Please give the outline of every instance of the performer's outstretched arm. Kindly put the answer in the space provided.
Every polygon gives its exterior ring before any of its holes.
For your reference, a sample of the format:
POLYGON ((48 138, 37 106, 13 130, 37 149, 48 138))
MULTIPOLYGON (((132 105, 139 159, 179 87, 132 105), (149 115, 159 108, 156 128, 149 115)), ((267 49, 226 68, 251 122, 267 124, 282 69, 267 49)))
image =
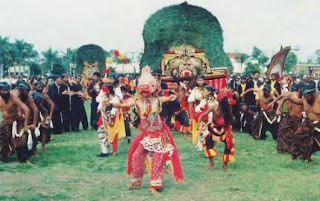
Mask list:
POLYGON ((130 99, 125 103, 112 103, 106 102, 106 106, 110 106, 116 108, 120 108, 133 107, 135 104, 135 99, 133 98, 131 99, 130 99))
POLYGON ((251 92, 256 92, 258 91, 254 88, 250 88, 250 89, 245 90, 247 91, 241 92, 243 93, 239 96, 242 97, 248 93, 251 92))
POLYGON ((276 114, 278 117, 281 113, 281 109, 285 101, 285 99, 281 99, 281 100, 278 105, 276 112, 276 114))
POLYGON ((303 101, 301 97, 300 99, 297 95, 290 94, 287 99, 288 99, 292 102, 299 105, 303 105, 303 101))
POLYGON ((271 105, 272 105, 276 102, 284 98, 287 98, 288 94, 287 92, 287 94, 283 94, 279 96, 270 103, 268 104, 271 105))
POLYGON ((216 104, 210 107, 199 116, 198 122, 201 122, 204 116, 208 115, 210 112, 215 112, 213 111, 217 110, 217 108, 219 105, 220 104, 216 104))
POLYGON ((159 97, 162 102, 168 102, 173 101, 177 99, 177 96, 172 94, 169 96, 163 96, 159 97))

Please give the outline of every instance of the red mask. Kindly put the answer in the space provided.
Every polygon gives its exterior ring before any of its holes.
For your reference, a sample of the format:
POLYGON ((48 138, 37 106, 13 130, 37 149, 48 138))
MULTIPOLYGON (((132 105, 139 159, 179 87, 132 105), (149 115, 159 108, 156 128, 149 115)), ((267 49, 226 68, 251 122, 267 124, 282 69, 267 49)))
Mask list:
POLYGON ((151 97, 151 93, 150 89, 148 85, 143 85, 139 87, 139 92, 142 97, 146 98, 151 97))

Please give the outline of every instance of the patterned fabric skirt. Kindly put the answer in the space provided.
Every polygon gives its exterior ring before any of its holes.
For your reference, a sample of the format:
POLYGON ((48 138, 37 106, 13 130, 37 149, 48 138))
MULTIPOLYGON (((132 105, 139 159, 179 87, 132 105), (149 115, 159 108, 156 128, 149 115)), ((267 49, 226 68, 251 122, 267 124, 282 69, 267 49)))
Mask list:
POLYGON ((263 115, 262 113, 258 113, 254 118, 252 122, 251 129, 251 134, 253 138, 258 139, 260 138, 261 134, 261 132, 263 124, 263 115))
POLYGON ((267 111, 262 111, 257 114, 254 118, 252 122, 251 129, 251 134, 254 139, 265 139, 266 137, 266 131, 269 130, 276 140, 278 125, 276 117, 276 113, 274 109, 267 111))
MULTIPOLYGON (((29 134, 25 133, 20 137, 12 137, 12 143, 13 147, 11 148, 16 149, 18 149, 16 148, 22 147, 27 145, 28 135, 29 134)), ((21 119, 17 120, 17 133, 21 133, 19 132, 23 129, 24 123, 24 118, 19 118, 21 119)), ((10 135, 12 135, 11 131, 12 127, 10 130, 10 135)))
MULTIPOLYGON (((10 121, 4 121, 1 123, 0 130, 0 136, 1 134, 0 141, 0 146, 1 160, 6 160, 10 151, 16 151, 19 161, 22 162, 26 161, 27 159, 31 157, 32 153, 32 152, 28 150, 27 142, 28 140, 28 133, 21 134, 23 135, 19 137, 17 136, 13 136, 12 133, 13 121, 9 120, 10 121)), ((23 118, 19 118, 16 122, 17 122, 16 132, 19 133, 23 128, 24 124, 24 120, 23 118)))
POLYGON ((0 125, 0 160, 5 161, 7 160, 9 151, 10 143, 11 132, 12 123, 6 122, 7 121, 2 121, 0 125))
POLYGON ((298 117, 292 116, 288 114, 282 119, 282 120, 279 126, 278 132, 277 145, 277 151, 282 154, 286 153, 290 153, 291 149, 291 145, 293 140, 294 134, 297 130, 298 129, 302 119, 298 117))
POLYGON ((314 123, 309 119, 305 119, 294 134, 293 141, 292 140, 291 154, 293 159, 302 158, 300 159, 306 160, 310 160, 313 153, 320 150, 320 122, 314 123))

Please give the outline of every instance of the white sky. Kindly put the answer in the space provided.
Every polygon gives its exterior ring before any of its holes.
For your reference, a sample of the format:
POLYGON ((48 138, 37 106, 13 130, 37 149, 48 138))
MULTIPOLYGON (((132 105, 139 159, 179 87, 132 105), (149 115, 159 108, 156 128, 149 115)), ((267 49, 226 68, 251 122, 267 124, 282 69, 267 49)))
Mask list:
MULTIPOLYGON (((182 0, 0 0, 0 35, 21 39, 34 44, 37 50, 43 51, 49 47, 60 50, 64 50, 68 47, 75 48, 85 44, 92 43, 102 46, 105 50, 116 49, 125 52, 143 50, 142 32, 144 23, 151 14, 162 7, 183 2, 182 0)), ((226 53, 236 51, 250 53, 254 45, 264 50, 269 57, 283 45, 299 46, 302 48, 297 52, 299 59, 305 59, 314 53, 316 49, 320 49, 320 0, 189 0, 188 3, 200 6, 208 10, 217 17, 224 31, 224 45, 226 53)))

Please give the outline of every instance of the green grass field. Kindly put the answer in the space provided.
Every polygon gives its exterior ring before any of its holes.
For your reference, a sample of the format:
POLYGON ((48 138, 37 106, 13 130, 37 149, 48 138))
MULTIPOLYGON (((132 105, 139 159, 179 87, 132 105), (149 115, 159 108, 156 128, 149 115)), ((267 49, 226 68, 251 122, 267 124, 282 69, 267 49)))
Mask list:
MULTIPOLYGON (((177 144, 185 177, 185 183, 175 183, 171 174, 165 174, 164 189, 162 193, 156 196, 152 196, 148 189, 148 175, 145 174, 142 188, 138 190, 127 190, 126 185, 130 178, 126 173, 126 159, 129 146, 124 140, 120 141, 118 155, 105 158, 99 158, 95 156, 100 153, 100 147, 96 131, 83 131, 79 133, 71 133, 60 135, 53 135, 54 140, 47 145, 49 153, 42 153, 38 144, 39 157, 30 159, 35 165, 20 164, 17 160, 15 155, 11 156, 9 164, 0 162, 0 200, 128 200, 132 201, 151 200, 185 201, 222 200, 260 200, 320 200, 320 156, 318 152, 313 158, 315 162, 307 163, 300 161, 292 162, 289 155, 281 155, 276 152, 276 142, 272 141, 271 133, 266 141, 255 141, 247 134, 235 133, 236 153, 236 162, 230 165, 231 171, 222 170, 221 154, 224 147, 223 143, 218 144, 219 155, 215 160, 215 167, 210 171, 206 171, 207 160, 202 152, 196 151, 193 145, 180 134, 176 132, 173 133, 177 144)), ((86 102, 87 114, 89 114, 89 104, 86 102)), ((133 135, 137 134, 139 130, 133 130, 133 135)))
MULTIPOLYGON (((207 162, 202 152, 197 152, 191 144, 178 133, 174 134, 179 151, 185 176, 185 184, 176 184, 170 174, 165 174, 164 189, 162 194, 153 197, 148 190, 148 177, 146 173, 142 189, 127 191, 126 184, 129 178, 126 174, 126 154, 128 146, 124 140, 119 143, 119 151, 117 155, 106 158, 97 158, 96 154, 101 152, 95 131, 87 131, 79 133, 73 133, 52 136, 55 140, 48 144, 49 153, 39 153, 39 158, 32 158, 33 165, 19 164, 15 156, 11 156, 9 163, 0 163, 0 200, 137 200, 261 200, 320 200, 320 154, 315 155, 314 162, 308 164, 301 161, 291 162, 290 156, 277 154, 275 148, 275 143, 270 137, 265 141, 255 141, 246 134, 235 134, 236 144, 236 162, 230 165, 231 171, 222 171, 220 156, 216 160, 216 166, 209 172, 205 170, 207 162)), ((219 153, 223 150, 223 143, 218 143, 219 153)))

